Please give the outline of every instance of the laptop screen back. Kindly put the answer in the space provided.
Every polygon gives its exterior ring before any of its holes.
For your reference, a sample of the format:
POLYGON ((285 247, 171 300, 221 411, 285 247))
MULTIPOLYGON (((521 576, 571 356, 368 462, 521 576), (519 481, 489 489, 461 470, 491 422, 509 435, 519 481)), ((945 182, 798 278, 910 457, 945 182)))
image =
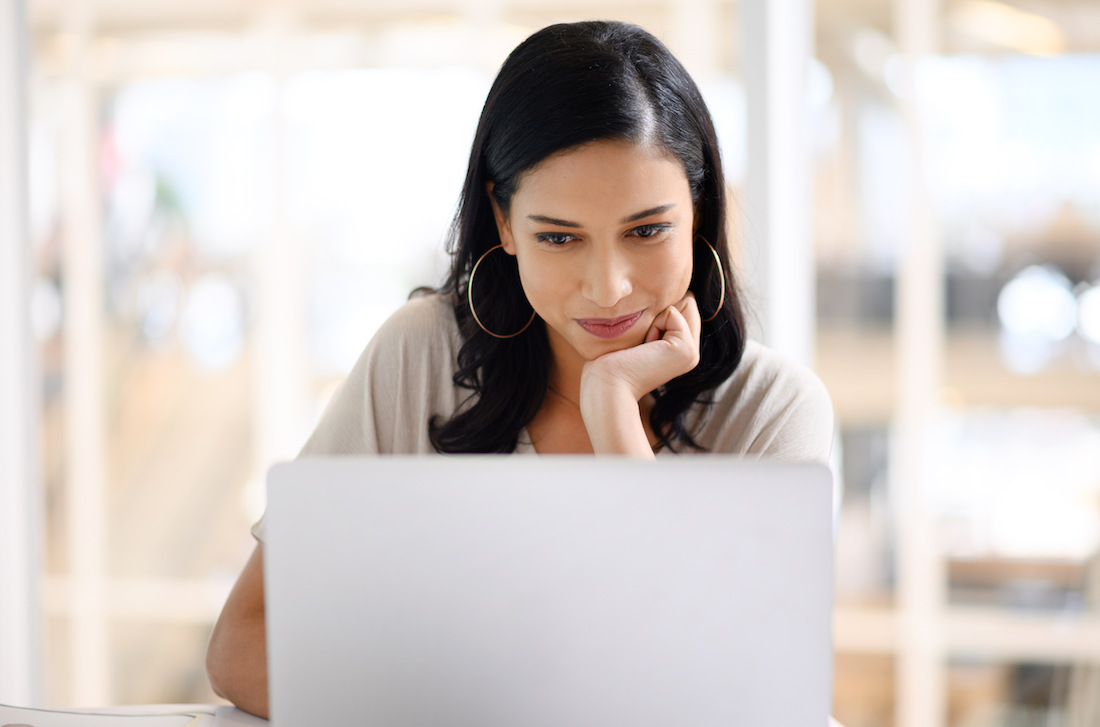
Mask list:
POLYGON ((504 456, 305 459, 272 468, 265 526, 265 572, 271 712, 275 727, 340 724, 415 727, 806 727, 826 724, 831 692, 832 501, 830 472, 821 465, 764 463, 721 456, 676 456, 653 463, 617 458, 504 456))

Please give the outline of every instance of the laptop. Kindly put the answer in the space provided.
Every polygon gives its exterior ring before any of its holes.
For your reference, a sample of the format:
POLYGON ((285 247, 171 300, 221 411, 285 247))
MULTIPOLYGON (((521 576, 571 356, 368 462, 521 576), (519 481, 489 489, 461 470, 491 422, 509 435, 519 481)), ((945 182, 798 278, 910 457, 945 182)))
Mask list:
POLYGON ((832 507, 831 474, 824 465, 777 463, 713 455, 666 457, 652 463, 623 458, 510 456, 354 457, 303 459, 275 466, 269 474, 264 558, 271 718, 273 726, 342 725, 390 727, 816 727, 826 724, 831 702, 832 507))

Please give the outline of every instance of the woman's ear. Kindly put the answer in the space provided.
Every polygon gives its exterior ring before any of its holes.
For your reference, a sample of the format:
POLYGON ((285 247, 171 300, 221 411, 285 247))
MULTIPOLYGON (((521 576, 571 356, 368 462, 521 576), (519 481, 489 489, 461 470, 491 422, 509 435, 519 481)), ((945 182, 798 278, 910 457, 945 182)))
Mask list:
POLYGON ((514 239, 511 232, 509 219, 504 213, 497 202, 493 194, 495 186, 494 182, 486 182, 486 193, 490 202, 499 237, 504 249, 509 255, 516 255, 514 239))

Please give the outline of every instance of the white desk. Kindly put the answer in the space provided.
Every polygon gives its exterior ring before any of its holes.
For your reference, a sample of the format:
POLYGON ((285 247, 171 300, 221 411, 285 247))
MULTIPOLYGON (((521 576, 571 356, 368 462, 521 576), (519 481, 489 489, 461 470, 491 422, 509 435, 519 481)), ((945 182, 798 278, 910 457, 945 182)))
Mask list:
POLYGON ((32 727, 266 727, 269 722, 231 706, 190 704, 186 705, 149 705, 114 707, 97 709, 47 710, 31 709, 0 705, 0 725, 14 725, 32 727))
MULTIPOLYGON (((149 705, 118 707, 90 710, 30 710, 0 705, 0 725, 15 727, 231 727, 267 727, 270 722, 230 706, 202 705, 149 705)), ((829 727, 843 727, 830 717, 829 727)))

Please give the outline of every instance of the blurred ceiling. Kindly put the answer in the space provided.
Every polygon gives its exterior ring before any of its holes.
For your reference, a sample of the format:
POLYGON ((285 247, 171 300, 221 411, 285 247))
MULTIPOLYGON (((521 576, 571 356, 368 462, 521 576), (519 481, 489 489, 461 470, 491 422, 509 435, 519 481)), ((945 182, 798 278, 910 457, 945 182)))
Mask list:
MULTIPOLYGON (((508 50, 534 29, 555 22, 607 16, 641 24, 666 41, 689 67, 736 70, 739 61, 738 0, 27 0, 39 66, 53 66, 65 38, 87 27, 100 46, 96 72, 107 79, 174 70, 201 72, 255 64, 254 47, 247 62, 238 47, 250 38, 267 38, 271 58, 279 58, 289 67, 467 63, 494 70, 508 50)), ((925 0, 942 11, 940 42, 945 53, 1028 53, 1036 55, 1100 52, 1100 1, 1091 0, 925 0)), ((816 0, 817 45, 822 58, 852 45, 857 35, 870 31, 886 41, 892 34, 892 12, 898 0, 816 0)))

